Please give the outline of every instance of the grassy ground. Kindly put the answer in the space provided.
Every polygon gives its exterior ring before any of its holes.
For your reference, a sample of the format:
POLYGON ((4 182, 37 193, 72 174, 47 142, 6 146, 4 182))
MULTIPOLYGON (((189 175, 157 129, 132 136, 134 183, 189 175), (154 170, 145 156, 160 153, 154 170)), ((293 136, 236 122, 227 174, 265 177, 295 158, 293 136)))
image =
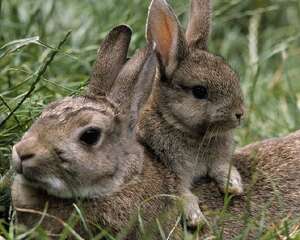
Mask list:
MULTIPOLYGON (((78 0, 25 0, 0 0, 0 176, 4 175, 8 169, 12 145, 19 139, 47 103, 67 95, 75 94, 83 88, 87 82, 98 44, 108 31, 117 24, 124 23, 131 25, 134 31, 133 40, 131 46, 131 54, 137 48, 145 45, 144 36, 144 25, 146 20, 148 1, 142 0, 130 0, 126 1, 112 0, 88 0, 84 1, 78 0), (44 74, 37 78, 40 67, 45 61, 45 57, 64 37, 70 29, 72 33, 44 74)), ((300 0, 214 0, 214 20, 213 33, 211 37, 210 50, 225 57, 230 64, 239 72, 248 108, 247 117, 243 127, 237 131, 237 141, 240 146, 251 142, 269 137, 283 135, 300 127, 300 6, 300 0)), ((171 2, 183 23, 186 22, 186 12, 188 1, 172 0, 171 2)), ((4 199, 3 191, 0 187, 0 202, 4 199)), ((0 212, 5 208, 0 203, 0 212)))

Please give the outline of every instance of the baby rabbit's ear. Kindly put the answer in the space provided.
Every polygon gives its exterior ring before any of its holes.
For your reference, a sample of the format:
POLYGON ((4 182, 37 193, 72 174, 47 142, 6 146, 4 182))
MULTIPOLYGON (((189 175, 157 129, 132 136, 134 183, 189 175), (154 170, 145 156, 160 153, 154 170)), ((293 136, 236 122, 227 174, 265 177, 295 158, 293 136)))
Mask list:
POLYGON ((93 95, 102 96, 106 96, 110 91, 114 81, 117 76, 121 70, 127 59, 127 54, 131 38, 132 31, 129 27, 124 25, 121 25, 114 28, 106 37, 103 41, 98 51, 96 61, 93 68, 90 80, 89 87, 89 94, 93 95))
POLYGON ((152 0, 149 10, 148 16, 147 27, 147 38, 148 42, 152 43, 158 56, 160 62, 167 77, 172 75, 177 66, 178 62, 185 56, 187 49, 185 38, 178 21, 176 16, 166 1, 167 0, 152 0))
POLYGON ((186 33, 186 37, 189 47, 195 47, 199 49, 207 49, 207 44, 210 32, 211 24, 211 0, 192 0, 191 2, 190 15, 189 21, 186 33))

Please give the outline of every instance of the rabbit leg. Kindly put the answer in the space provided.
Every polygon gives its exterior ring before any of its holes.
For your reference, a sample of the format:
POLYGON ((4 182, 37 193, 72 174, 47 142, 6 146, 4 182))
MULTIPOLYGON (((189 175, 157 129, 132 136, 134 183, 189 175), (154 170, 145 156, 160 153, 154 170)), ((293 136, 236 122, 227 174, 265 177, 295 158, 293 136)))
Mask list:
POLYGON ((189 188, 182 188, 181 194, 182 200, 183 213, 185 218, 186 223, 189 228, 195 228, 199 225, 201 224, 205 224, 207 221, 204 216, 201 210, 200 209, 198 201, 198 197, 193 194, 189 188))
POLYGON ((241 195, 243 192, 243 187, 242 180, 240 174, 236 168, 228 163, 230 162, 220 164, 220 162, 216 161, 216 162, 212 164, 209 174, 211 178, 213 178, 217 183, 220 189, 223 193, 228 193, 236 195, 241 195))

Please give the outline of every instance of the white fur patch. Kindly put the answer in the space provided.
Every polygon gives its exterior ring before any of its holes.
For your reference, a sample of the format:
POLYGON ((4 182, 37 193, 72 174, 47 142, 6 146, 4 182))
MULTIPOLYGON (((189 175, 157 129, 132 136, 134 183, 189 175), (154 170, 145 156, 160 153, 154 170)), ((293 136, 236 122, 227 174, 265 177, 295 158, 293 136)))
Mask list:
POLYGON ((114 179, 105 183, 102 182, 101 184, 90 186, 78 186, 78 187, 75 192, 72 193, 64 182, 64 181, 54 176, 52 176, 42 180, 45 184, 46 185, 42 187, 50 194, 61 198, 72 198, 76 196, 76 197, 85 198, 95 198, 107 196, 119 190, 119 186, 123 183, 123 180, 118 180, 114 179))
POLYGON ((46 180, 46 181, 51 187, 55 189, 60 190, 64 189, 65 187, 64 183, 59 179, 55 177, 52 177, 46 180))
POLYGON ((66 186, 64 182, 60 179, 54 176, 44 179, 43 183, 44 181, 47 185, 46 189, 45 189, 49 194, 63 198, 68 198, 72 197, 72 194, 66 186))
POLYGON ((120 187, 123 183, 123 178, 119 179, 112 179, 105 183, 100 183, 96 185, 90 186, 78 186, 75 192, 70 191, 70 190, 64 181, 54 176, 50 176, 46 177, 37 183, 29 182, 21 175, 19 175, 23 180, 26 183, 36 188, 40 188, 45 190, 49 194, 61 198, 65 198, 65 199, 77 197, 82 198, 91 198, 89 199, 107 196, 111 194, 120 190, 120 187))

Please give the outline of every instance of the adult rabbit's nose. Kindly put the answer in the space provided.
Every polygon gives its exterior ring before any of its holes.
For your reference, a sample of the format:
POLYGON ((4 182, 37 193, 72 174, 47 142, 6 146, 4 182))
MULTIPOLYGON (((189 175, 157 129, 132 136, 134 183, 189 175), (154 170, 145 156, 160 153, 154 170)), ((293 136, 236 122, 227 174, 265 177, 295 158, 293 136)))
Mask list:
POLYGON ((18 153, 16 149, 16 146, 13 146, 12 153, 12 159, 11 166, 15 169, 17 173, 22 174, 22 163, 18 153))
POLYGON ((39 146, 35 138, 30 137, 22 140, 16 144, 14 146, 12 150, 12 167, 15 168, 16 172, 22 174, 23 170, 22 164, 23 166, 24 162, 29 161, 32 159, 34 159, 38 152, 37 150, 39 146))

